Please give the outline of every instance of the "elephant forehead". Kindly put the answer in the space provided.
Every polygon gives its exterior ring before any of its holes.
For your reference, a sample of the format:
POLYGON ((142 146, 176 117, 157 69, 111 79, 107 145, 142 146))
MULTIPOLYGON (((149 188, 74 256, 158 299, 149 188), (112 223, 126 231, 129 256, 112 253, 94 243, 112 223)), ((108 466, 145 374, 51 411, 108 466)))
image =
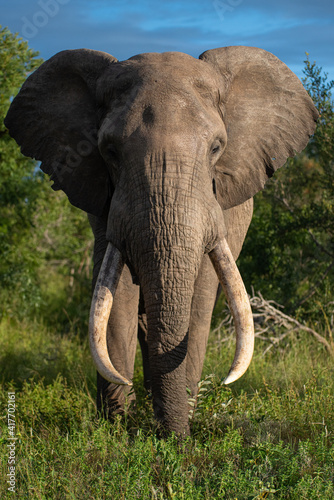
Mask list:
POLYGON ((120 71, 115 80, 115 85, 121 85, 128 80, 136 81, 139 83, 152 85, 163 82, 167 85, 177 87, 192 85, 199 89, 203 89, 215 92, 221 85, 220 81, 221 77, 214 69, 205 62, 194 58, 186 54, 178 52, 167 52, 163 53, 148 53, 135 56, 126 61, 120 63, 120 71))
MULTIPOLYGON (((134 133, 139 127, 140 131, 148 129, 151 134, 153 125, 156 132, 167 131, 171 132, 172 127, 176 133, 181 128, 186 120, 192 130, 196 126, 207 128, 207 134, 212 135, 212 125, 217 128, 217 120, 221 124, 219 112, 220 87, 219 76, 209 64, 182 53, 151 53, 139 55, 126 61, 113 64, 112 71, 100 86, 100 93, 110 111, 108 123, 114 123, 115 129, 122 130, 123 135, 128 136, 134 133)), ((111 133, 108 125, 106 132, 111 133)))

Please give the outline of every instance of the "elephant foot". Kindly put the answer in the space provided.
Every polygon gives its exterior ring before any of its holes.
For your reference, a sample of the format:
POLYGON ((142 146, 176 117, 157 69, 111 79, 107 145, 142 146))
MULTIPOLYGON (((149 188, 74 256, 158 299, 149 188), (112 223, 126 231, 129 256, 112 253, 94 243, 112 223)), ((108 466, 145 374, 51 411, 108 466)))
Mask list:
POLYGON ((180 429, 168 428, 165 423, 161 422, 162 423, 158 422, 157 424, 156 435, 158 439, 168 439, 172 434, 177 438, 177 442, 181 445, 190 435, 190 428, 188 424, 187 426, 180 429))
POLYGON ((97 410, 98 416, 110 421, 114 421, 115 417, 118 415, 124 416, 135 411, 136 397, 132 387, 123 386, 112 384, 106 381, 99 376, 98 375, 97 406, 97 410))

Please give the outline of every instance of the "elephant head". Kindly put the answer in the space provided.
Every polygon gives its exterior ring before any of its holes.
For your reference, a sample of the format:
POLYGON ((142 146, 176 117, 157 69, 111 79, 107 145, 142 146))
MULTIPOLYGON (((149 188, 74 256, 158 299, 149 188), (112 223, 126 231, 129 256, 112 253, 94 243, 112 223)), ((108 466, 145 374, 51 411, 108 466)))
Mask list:
POLYGON ((193 313, 194 289, 202 261, 208 254, 225 291, 235 319, 237 338, 236 356, 225 383, 233 382, 246 371, 252 356, 254 338, 252 316, 246 292, 226 240, 225 211, 243 203, 264 187, 267 180, 288 158, 303 149, 314 131, 317 111, 298 78, 277 58, 264 50, 248 47, 227 47, 207 51, 197 59, 182 53, 146 53, 120 62, 108 54, 84 49, 60 52, 46 62, 29 77, 11 106, 5 122, 11 134, 21 146, 22 153, 41 161, 41 168, 54 180, 53 189, 64 191, 72 204, 97 217, 105 217, 107 247, 93 296, 90 320, 90 340, 92 355, 98 371, 105 379, 117 384, 131 383, 114 366, 107 349, 106 330, 114 295, 123 267, 128 267, 135 282, 140 285, 147 317, 147 337, 155 414, 167 429, 187 433, 186 364, 190 317, 193 313))

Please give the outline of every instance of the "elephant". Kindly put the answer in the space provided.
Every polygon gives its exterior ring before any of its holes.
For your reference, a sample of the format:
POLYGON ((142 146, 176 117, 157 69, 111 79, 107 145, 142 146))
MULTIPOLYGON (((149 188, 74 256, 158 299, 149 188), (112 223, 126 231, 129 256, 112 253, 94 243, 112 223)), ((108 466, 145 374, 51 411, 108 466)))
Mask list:
POLYGON ((121 62, 107 53, 87 49, 65 50, 54 55, 29 76, 11 105, 4 123, 24 154, 41 161, 41 169, 51 177, 53 190, 63 190, 72 204, 87 213, 95 237, 92 303, 89 324, 90 349, 97 371, 97 408, 107 418, 124 411, 125 406, 136 398, 131 388, 137 339, 142 351, 145 388, 151 392, 155 418, 162 434, 190 435, 188 393, 195 397, 202 370, 213 310, 219 289, 223 288, 234 318, 236 337, 235 357, 224 383, 232 383, 244 374, 252 359, 254 344, 253 319, 248 296, 236 264, 252 216, 254 195, 264 187, 267 180, 291 157, 305 148, 315 129, 318 112, 297 76, 273 54, 255 47, 232 46, 208 50, 196 58, 181 52, 143 53, 121 62))

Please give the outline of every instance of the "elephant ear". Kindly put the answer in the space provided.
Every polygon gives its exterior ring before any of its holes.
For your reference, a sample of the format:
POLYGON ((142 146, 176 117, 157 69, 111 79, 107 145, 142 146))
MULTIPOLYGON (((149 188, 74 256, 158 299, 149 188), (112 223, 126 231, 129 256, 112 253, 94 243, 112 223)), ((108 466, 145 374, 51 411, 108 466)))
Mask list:
POLYGON ((203 53, 199 58, 212 66, 222 75, 222 86, 219 90, 221 101, 221 109, 227 132, 227 146, 216 166, 216 182, 218 198, 223 209, 227 209, 239 204, 250 198, 263 188, 267 180, 286 162, 287 158, 293 156, 304 149, 315 129, 318 113, 311 99, 298 78, 285 64, 272 54, 261 49, 251 47, 234 46, 210 50, 203 53))
POLYGON ((95 98, 97 79, 118 60, 106 53, 84 49, 62 51, 44 63, 26 80, 19 93, 13 101, 6 117, 5 122, 10 134, 19 143, 23 154, 41 161, 41 168, 55 183, 51 186, 55 190, 63 189, 72 204, 88 212, 98 216, 102 214, 111 194, 111 189, 108 172, 97 146, 97 108, 95 98))

